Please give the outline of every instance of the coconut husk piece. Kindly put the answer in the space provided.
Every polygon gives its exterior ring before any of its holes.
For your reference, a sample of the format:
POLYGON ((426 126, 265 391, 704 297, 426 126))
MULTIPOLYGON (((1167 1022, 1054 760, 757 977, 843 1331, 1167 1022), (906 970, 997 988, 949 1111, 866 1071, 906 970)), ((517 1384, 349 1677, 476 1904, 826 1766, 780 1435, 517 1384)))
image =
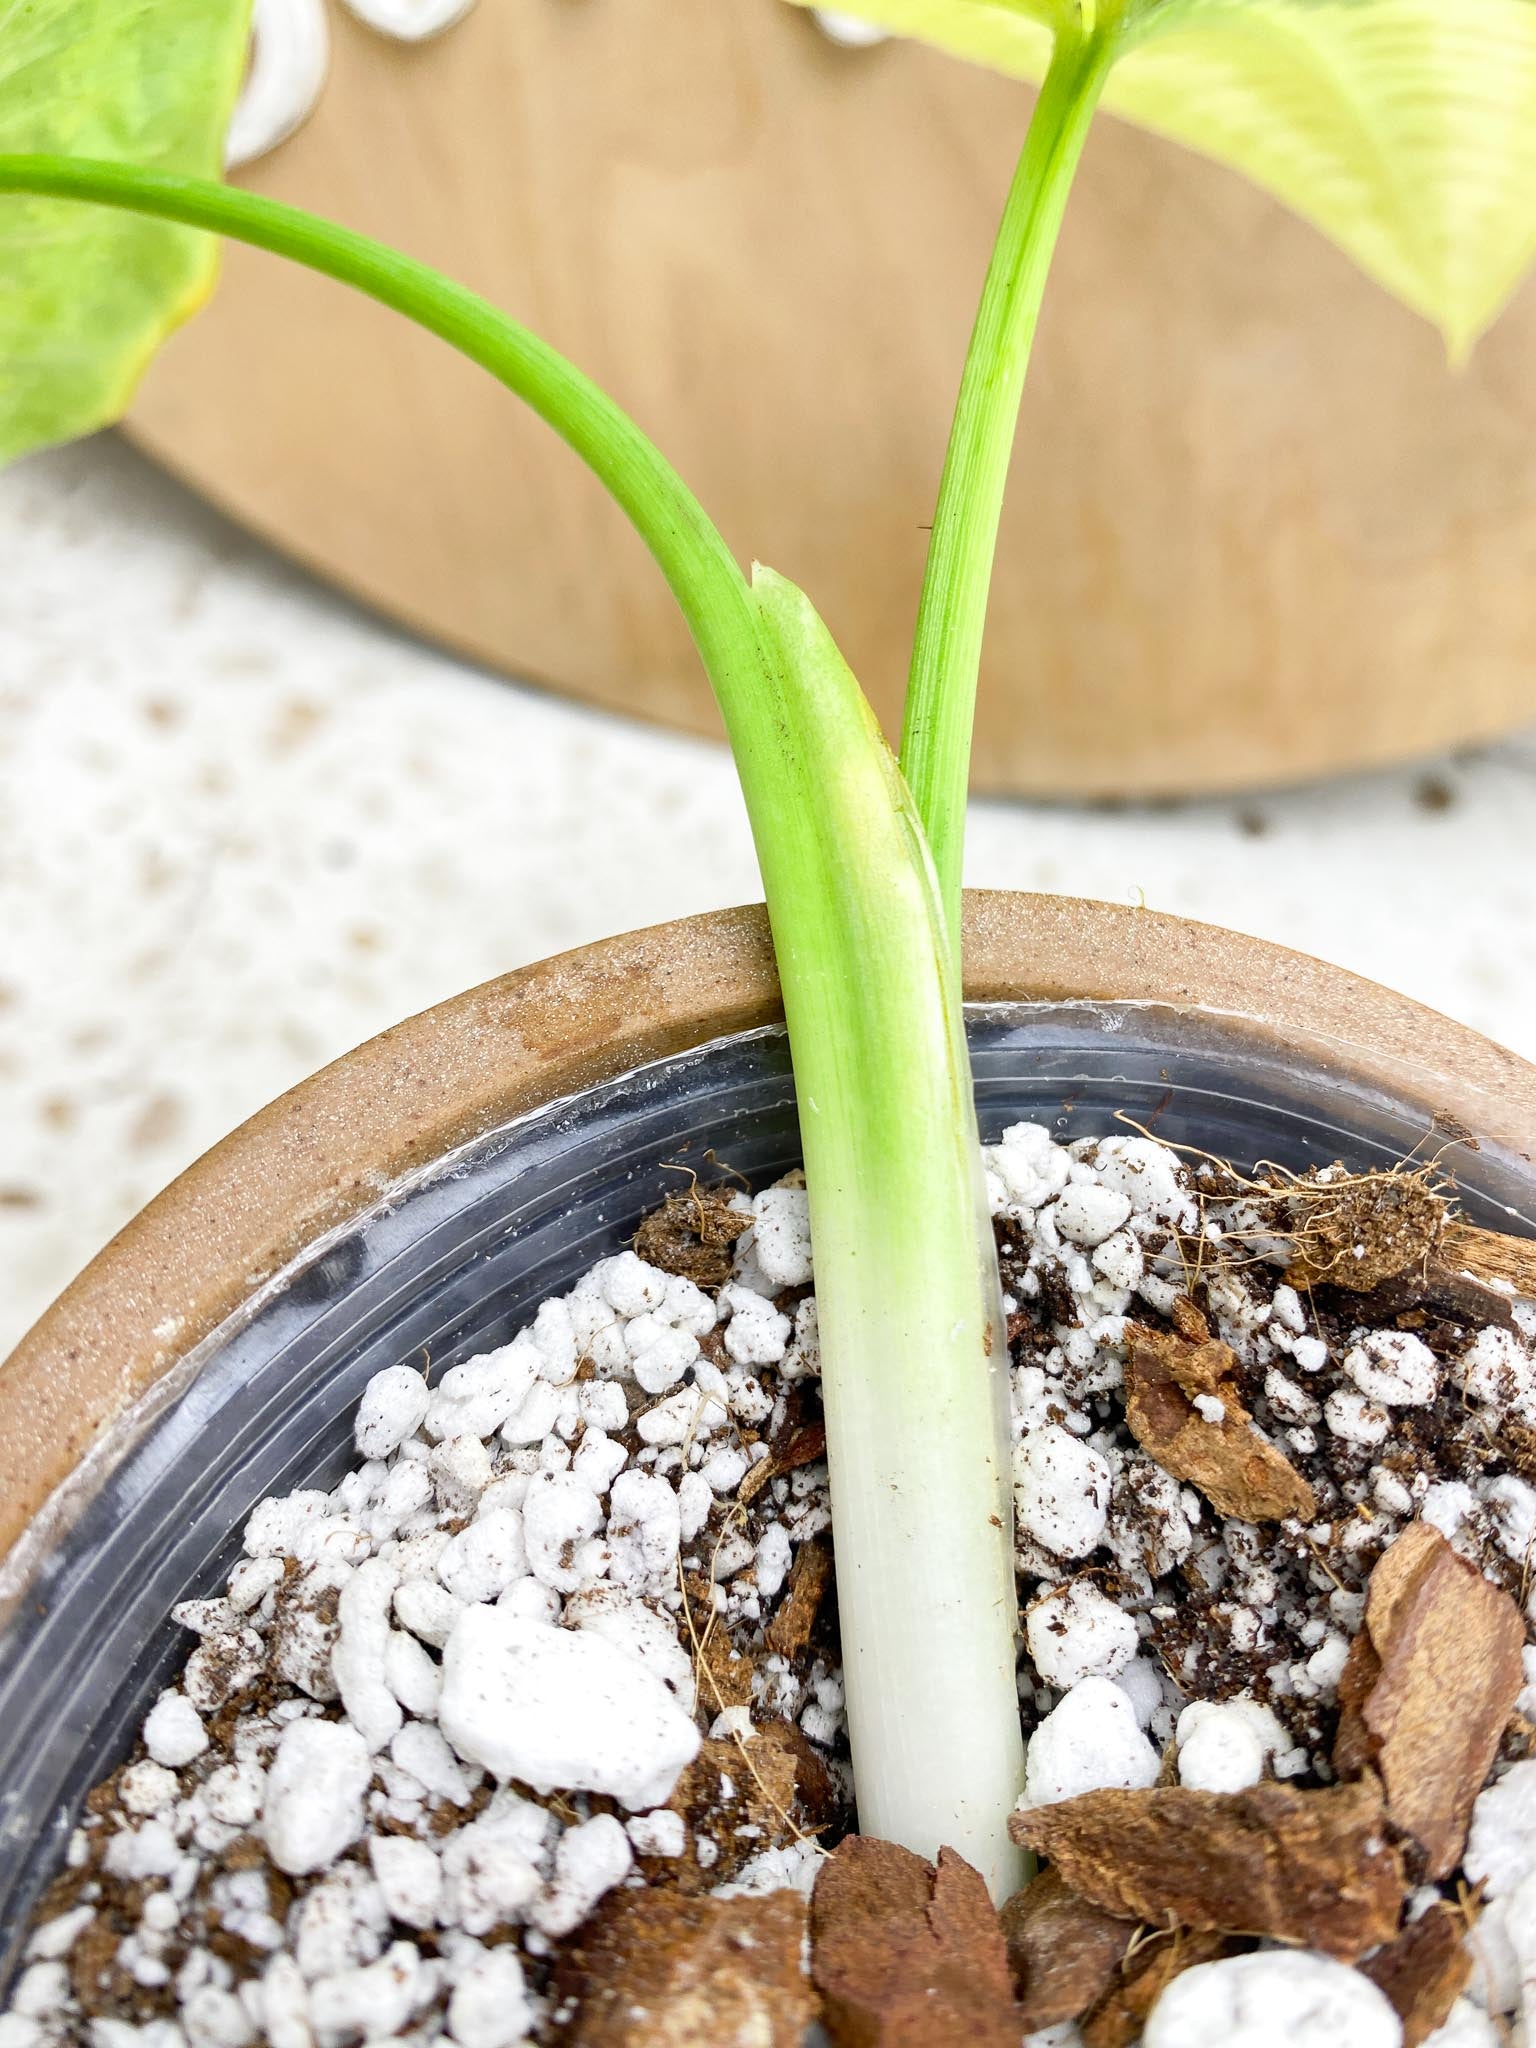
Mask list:
POLYGON ((1359 1965, 1390 2001, 1403 2023, 1403 2048, 1417 2048, 1443 2024, 1471 1975, 1472 1956, 1465 1939, 1467 1928, 1465 1915, 1446 1901, 1435 1904, 1388 1946, 1359 1965))
POLYGON ((1256 1523, 1296 1516, 1310 1520, 1317 1509, 1311 1486, 1280 1451, 1255 1429, 1235 1387, 1236 1359, 1229 1347, 1213 1341, 1193 1343, 1176 1334, 1132 1325, 1128 1330, 1124 1382, 1125 1414, 1129 1429, 1155 1462, 1172 1476, 1197 1488, 1222 1515, 1256 1523), (1224 1419, 1211 1421, 1195 1406, 1196 1398, 1220 1401, 1224 1419))
POLYGON ((835 2048, 969 2048, 1018 2048, 1022 2030, 1002 1929, 981 1875, 951 1850, 940 1850, 937 1867, 891 1843, 855 1836, 842 1842, 818 1875, 811 1908, 812 1975, 822 2000, 822 2017, 835 2048))
POLYGON ((1011 1816, 1012 1838, 1051 1862, 1071 1889, 1108 1912, 1161 1928, 1262 1936, 1295 1943, 1350 1961, 1396 1936, 1405 1889, 1402 1855, 1388 1840, 1380 1786, 1368 1779, 1348 1786, 1307 1790, 1270 1782, 1225 1795, 1176 1786, 1097 1791, 1011 1816))
POLYGON ((1372 1770, 1384 1784, 1388 1816, 1421 1849, 1426 1877, 1439 1880, 1459 1863, 1474 1802, 1484 1783, 1523 1684, 1524 1622, 1515 1601, 1461 1558, 1433 1525, 1417 1521, 1403 1531, 1377 1562, 1369 1581, 1364 1622, 1351 1647, 1339 1685, 1340 1717, 1333 1762, 1344 1777, 1372 1770))
POLYGON ((721 2043, 750 2042, 754 2048, 801 2048, 816 2006, 802 1962, 807 1904, 791 1890, 727 1900, 648 1889, 612 1894, 561 1955, 553 1986, 556 2007, 574 1999, 576 2016, 561 2038, 572 2048, 718 2048, 721 2043))
POLYGON ((1079 2017, 1109 1989, 1137 1930, 1135 1921, 1110 1914, 1074 1893, 1055 1869, 1045 1869, 1001 1906, 999 1918, 1020 2003, 1020 2021, 1026 2034, 1079 2017))

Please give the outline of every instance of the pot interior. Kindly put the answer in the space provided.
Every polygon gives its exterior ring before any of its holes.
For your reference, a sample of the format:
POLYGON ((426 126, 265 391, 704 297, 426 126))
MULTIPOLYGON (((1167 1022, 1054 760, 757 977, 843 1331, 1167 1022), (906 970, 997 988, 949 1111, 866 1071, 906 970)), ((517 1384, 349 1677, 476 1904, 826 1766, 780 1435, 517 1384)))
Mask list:
MULTIPOLYGON (((696 1171, 704 1177, 731 1168, 758 1184, 791 1167, 799 1156, 793 1085, 781 1028, 730 1036, 552 1105, 480 1139, 328 1241, 255 1308, 216 1332, 188 1389, 105 1460, 102 1485, 44 1559, 0 1639, 0 1984, 13 1963, 31 1907, 60 1864, 77 1809, 91 1785, 126 1756, 144 1713, 191 1645, 168 1618, 173 1602, 215 1590, 239 1554, 238 1531, 257 1500, 301 1486, 333 1487, 352 1463, 351 1412, 368 1377, 389 1363, 429 1361, 435 1371, 505 1342, 540 1302, 629 1239, 641 1214, 696 1171)), ((1123 1113, 1172 1143, 1201 1147, 1246 1168, 1265 1158, 1299 1170, 1338 1158, 1359 1169, 1438 1153, 1477 1222, 1536 1233, 1536 1169, 1511 1155, 1446 1141, 1417 1106, 1374 1090, 1341 1069, 1286 1057, 1224 1020, 1138 1005, 1017 1005, 973 1007, 968 1024, 983 1137, 1027 1118, 1070 1138, 1112 1131, 1123 1113)))

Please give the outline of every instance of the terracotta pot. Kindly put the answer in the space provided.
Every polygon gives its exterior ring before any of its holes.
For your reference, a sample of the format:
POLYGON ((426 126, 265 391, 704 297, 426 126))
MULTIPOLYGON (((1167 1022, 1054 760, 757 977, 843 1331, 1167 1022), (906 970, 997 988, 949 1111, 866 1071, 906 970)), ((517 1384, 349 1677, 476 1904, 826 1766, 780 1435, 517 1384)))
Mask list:
MULTIPOLYGON (((755 907, 681 922, 596 945, 490 983, 376 1038, 263 1111, 193 1167, 102 1252, 0 1368, 0 1538, 8 1612, 0 1636, 0 1928, 15 1929, 59 1850, 73 1805, 132 1730, 178 1652, 169 1605, 228 1569, 239 1523, 263 1493, 335 1480, 351 1461, 347 1414, 372 1370, 425 1352, 437 1367, 503 1340, 540 1299, 621 1243, 675 1174, 718 1158, 758 1178, 795 1159, 794 1100, 764 919, 755 907)), ((972 1050, 984 1128, 1029 1115, 1075 1131, 1109 1127, 1120 1110, 1167 1136, 1247 1161, 1390 1163, 1427 1140, 1455 1170, 1481 1220, 1536 1230, 1536 1069, 1407 1000, 1312 960, 1214 929, 1126 908, 998 893, 968 899, 966 938, 972 1050)))
MULTIPOLYGON (((1536 714, 1526 598, 1536 569, 1536 284, 1527 285, 1463 373, 1450 375, 1435 332, 1379 291, 1318 234, 1236 175, 1109 118, 1085 156, 1041 324, 992 597, 975 758, 978 789, 1055 796, 1233 789, 1388 761, 1497 734, 1536 714)), ((393 47, 336 9, 334 76, 310 125, 241 180, 426 255, 550 337, 625 404, 686 476, 739 555, 768 561, 810 591, 893 732, 952 401, 990 241, 1029 111, 1024 88, 908 44, 839 52, 783 0, 630 0, 612 7, 481 5, 431 47, 393 47)), ((214 305, 174 341, 147 381, 133 423, 142 444, 243 521, 388 614, 494 665, 626 712, 718 733, 713 703, 682 624, 644 550, 569 452, 495 384, 375 305, 267 257, 232 248, 214 305)))

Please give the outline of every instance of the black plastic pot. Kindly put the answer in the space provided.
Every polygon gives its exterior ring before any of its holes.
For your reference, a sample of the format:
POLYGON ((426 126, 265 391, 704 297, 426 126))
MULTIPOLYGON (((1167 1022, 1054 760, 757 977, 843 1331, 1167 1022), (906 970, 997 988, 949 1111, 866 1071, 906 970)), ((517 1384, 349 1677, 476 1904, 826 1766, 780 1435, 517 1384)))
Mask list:
MULTIPOLYGON (((96 1495, 40 1560, 0 1642, 0 1982, 13 1964, 29 1912, 57 1868, 86 1790, 125 1756, 148 1705, 190 1646, 168 1617, 174 1601, 215 1590, 238 1554, 238 1530, 257 1499, 303 1485, 333 1486, 352 1461, 350 1414, 368 1376, 393 1361, 430 1361, 434 1372, 506 1339, 542 1298, 624 1243, 643 1211, 680 1183, 674 1168, 734 1170, 759 1183, 795 1163, 797 1148, 794 1094, 783 1031, 773 1026, 730 1036, 550 1105, 477 1139, 404 1194, 381 1202, 319 1248, 270 1298, 203 1345, 192 1383, 101 1469, 96 1495)), ((1344 1072, 1267 1046, 1226 1022, 1148 1005, 1020 1004, 972 1009, 970 1031, 983 1136, 1021 1119, 1039 1120, 1067 1138, 1112 1130, 1123 1113, 1172 1143, 1201 1147, 1245 1167, 1267 1158, 1298 1169, 1340 1157, 1353 1167, 1390 1165, 1426 1142, 1424 1111, 1344 1072)), ((1536 1232, 1536 1175, 1529 1162, 1497 1149, 1456 1147, 1456 1170, 1473 1219, 1536 1232)))

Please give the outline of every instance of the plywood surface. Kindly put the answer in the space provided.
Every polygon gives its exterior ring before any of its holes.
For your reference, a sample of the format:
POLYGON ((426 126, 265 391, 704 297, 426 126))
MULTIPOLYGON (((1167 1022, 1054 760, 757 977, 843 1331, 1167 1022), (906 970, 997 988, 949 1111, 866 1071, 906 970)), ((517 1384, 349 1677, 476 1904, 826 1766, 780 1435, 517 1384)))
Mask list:
MULTIPOLYGON (((978 740, 977 785, 991 791, 1110 794, 1250 785, 1387 759, 1500 731, 1536 713, 1529 616, 1536 579, 1536 298, 1529 288, 1462 376, 1449 375, 1432 331, 1375 292, 1330 248, 1236 178, 1108 121, 1092 138, 1042 324, 999 559, 978 740)), ((421 49, 385 44, 337 9, 334 75, 316 119, 246 180, 382 236, 466 279, 547 336, 613 391, 676 462, 742 556, 767 560, 808 588, 893 725, 954 385, 993 223, 1028 110, 1020 89, 909 46, 843 53, 776 0, 486 0, 456 31, 421 49)), ((373 305, 269 258, 234 248, 218 298, 151 372, 132 424, 139 441, 235 515, 370 604, 495 666, 622 710, 716 731, 704 678, 650 559, 570 453, 491 381, 373 305)))

